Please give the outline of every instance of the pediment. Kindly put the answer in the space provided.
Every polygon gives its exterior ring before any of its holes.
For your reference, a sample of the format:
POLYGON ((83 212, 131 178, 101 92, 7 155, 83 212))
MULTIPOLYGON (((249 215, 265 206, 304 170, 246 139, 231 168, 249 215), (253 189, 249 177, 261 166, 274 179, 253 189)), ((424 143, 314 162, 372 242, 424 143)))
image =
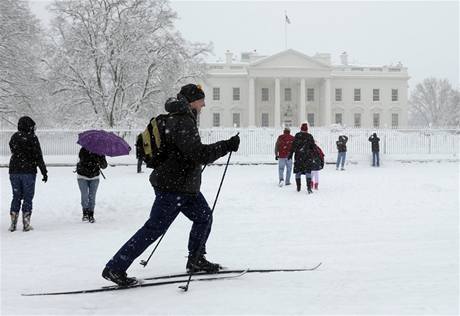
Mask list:
POLYGON ((299 52, 292 49, 289 49, 274 55, 270 56, 257 60, 250 64, 251 68, 294 68, 317 69, 329 69, 329 66, 311 57, 299 52))

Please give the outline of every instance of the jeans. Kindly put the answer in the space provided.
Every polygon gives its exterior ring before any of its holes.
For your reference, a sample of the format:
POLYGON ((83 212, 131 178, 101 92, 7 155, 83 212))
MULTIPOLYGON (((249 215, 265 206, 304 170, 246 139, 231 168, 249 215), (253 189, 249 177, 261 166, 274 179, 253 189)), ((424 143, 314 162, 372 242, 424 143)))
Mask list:
POLYGON ((19 213, 21 206, 21 199, 22 201, 22 213, 32 212, 32 202, 34 195, 35 190, 36 174, 10 174, 10 181, 11 183, 13 196, 10 209, 10 213, 19 213))
POLYGON ((99 179, 92 180, 80 179, 76 179, 78 180, 78 184, 81 194, 81 205, 83 209, 89 209, 90 211, 94 211, 95 206, 96 194, 99 182, 99 179))
POLYGON ((211 231, 212 219, 212 212, 202 193, 195 195, 185 194, 173 192, 166 192, 155 190, 156 197, 151 210, 149 218, 143 226, 126 242, 106 265, 110 269, 123 272, 127 270, 134 260, 138 257, 156 240, 165 233, 180 212, 190 219, 193 223, 189 236, 188 249, 190 255, 194 256, 198 253, 202 254, 206 253, 206 249, 205 245, 211 231))
POLYGON ((138 158, 137 167, 137 173, 141 173, 142 169, 141 171, 142 167, 143 160, 142 158, 138 158))
POLYGON ((308 182, 309 177, 311 180, 312 174, 311 176, 311 171, 309 172, 300 172, 296 173, 295 178, 297 179, 301 179, 301 175, 303 174, 307 175, 306 176, 308 182))
POLYGON ((279 158, 278 160, 279 174, 279 181, 284 180, 284 170, 286 166, 286 179, 285 184, 289 184, 290 183, 290 179, 292 167, 292 159, 283 158, 279 158))
POLYGON ((337 160, 336 164, 336 168, 339 168, 340 162, 341 164, 341 168, 345 168, 344 167, 346 156, 346 152, 338 152, 337 160))
POLYGON ((372 166, 376 166, 379 167, 379 152, 372 152, 373 162, 372 161, 372 166))

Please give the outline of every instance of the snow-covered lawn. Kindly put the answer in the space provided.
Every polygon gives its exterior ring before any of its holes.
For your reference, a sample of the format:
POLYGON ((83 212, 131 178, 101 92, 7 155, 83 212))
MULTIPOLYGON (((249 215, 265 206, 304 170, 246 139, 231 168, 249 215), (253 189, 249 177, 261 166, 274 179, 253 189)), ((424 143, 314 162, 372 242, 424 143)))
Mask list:
MULTIPOLYGON (((105 264, 115 252, 146 220, 154 198, 153 191, 148 182, 148 172, 136 175, 134 166, 109 167, 99 186, 94 224, 82 223, 76 176, 69 167, 50 167, 48 183, 37 182, 32 221, 35 230, 25 233, 20 230, 13 233, 8 231, 11 195, 7 169, 1 168, 1 311, 2 315, 17 314, 197 314, 448 314, 458 314, 459 276, 459 172, 457 163, 409 163, 389 162, 380 168, 372 168, 365 164, 349 165, 346 171, 337 171, 329 164, 320 174, 320 190, 311 195, 295 192, 295 185, 278 188, 276 166, 261 165, 229 167, 215 212, 213 229, 208 244, 208 258, 231 268, 299 268, 324 263, 316 272, 249 274, 233 280, 191 283, 190 292, 184 293, 174 285, 70 296, 24 297, 20 293, 96 288, 110 284, 99 276, 105 264)), ((128 271, 129 275, 141 277, 183 272, 185 268, 187 240, 191 223, 182 215, 174 222, 148 266, 144 268, 136 261, 128 271)), ((212 205, 224 167, 210 166, 204 172, 202 191, 212 205)), ((152 247, 138 259, 146 259, 152 247)))

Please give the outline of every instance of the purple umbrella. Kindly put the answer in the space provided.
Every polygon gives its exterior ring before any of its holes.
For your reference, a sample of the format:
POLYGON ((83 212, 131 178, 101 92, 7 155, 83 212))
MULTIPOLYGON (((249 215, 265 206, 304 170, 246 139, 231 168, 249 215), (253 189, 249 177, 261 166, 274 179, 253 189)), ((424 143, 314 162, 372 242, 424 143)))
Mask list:
POLYGON ((77 143, 91 152, 96 154, 110 156, 112 157, 117 156, 128 155, 131 149, 128 143, 122 138, 118 136, 111 132, 107 132, 103 130, 89 130, 79 134, 77 143))

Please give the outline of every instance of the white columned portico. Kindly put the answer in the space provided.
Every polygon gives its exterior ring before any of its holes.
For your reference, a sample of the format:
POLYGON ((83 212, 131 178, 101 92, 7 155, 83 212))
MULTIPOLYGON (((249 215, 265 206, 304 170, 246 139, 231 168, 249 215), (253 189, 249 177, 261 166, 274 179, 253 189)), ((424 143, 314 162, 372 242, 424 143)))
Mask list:
POLYGON ((306 121, 306 89, 305 84, 306 86, 306 82, 305 78, 301 78, 300 85, 300 112, 299 116, 300 124, 306 121))
POLYGON ((249 101, 248 126, 251 127, 255 127, 255 79, 253 78, 249 78, 249 101))
POLYGON ((331 90, 330 92, 331 87, 330 80, 329 78, 325 78, 324 81, 324 120, 323 125, 328 127, 331 123, 331 90))
POLYGON ((281 79, 277 78, 275 80, 275 95, 274 114, 274 128, 279 128, 281 124, 280 123, 280 111, 281 113, 280 106, 280 94, 281 96, 280 89, 280 80, 281 79))

